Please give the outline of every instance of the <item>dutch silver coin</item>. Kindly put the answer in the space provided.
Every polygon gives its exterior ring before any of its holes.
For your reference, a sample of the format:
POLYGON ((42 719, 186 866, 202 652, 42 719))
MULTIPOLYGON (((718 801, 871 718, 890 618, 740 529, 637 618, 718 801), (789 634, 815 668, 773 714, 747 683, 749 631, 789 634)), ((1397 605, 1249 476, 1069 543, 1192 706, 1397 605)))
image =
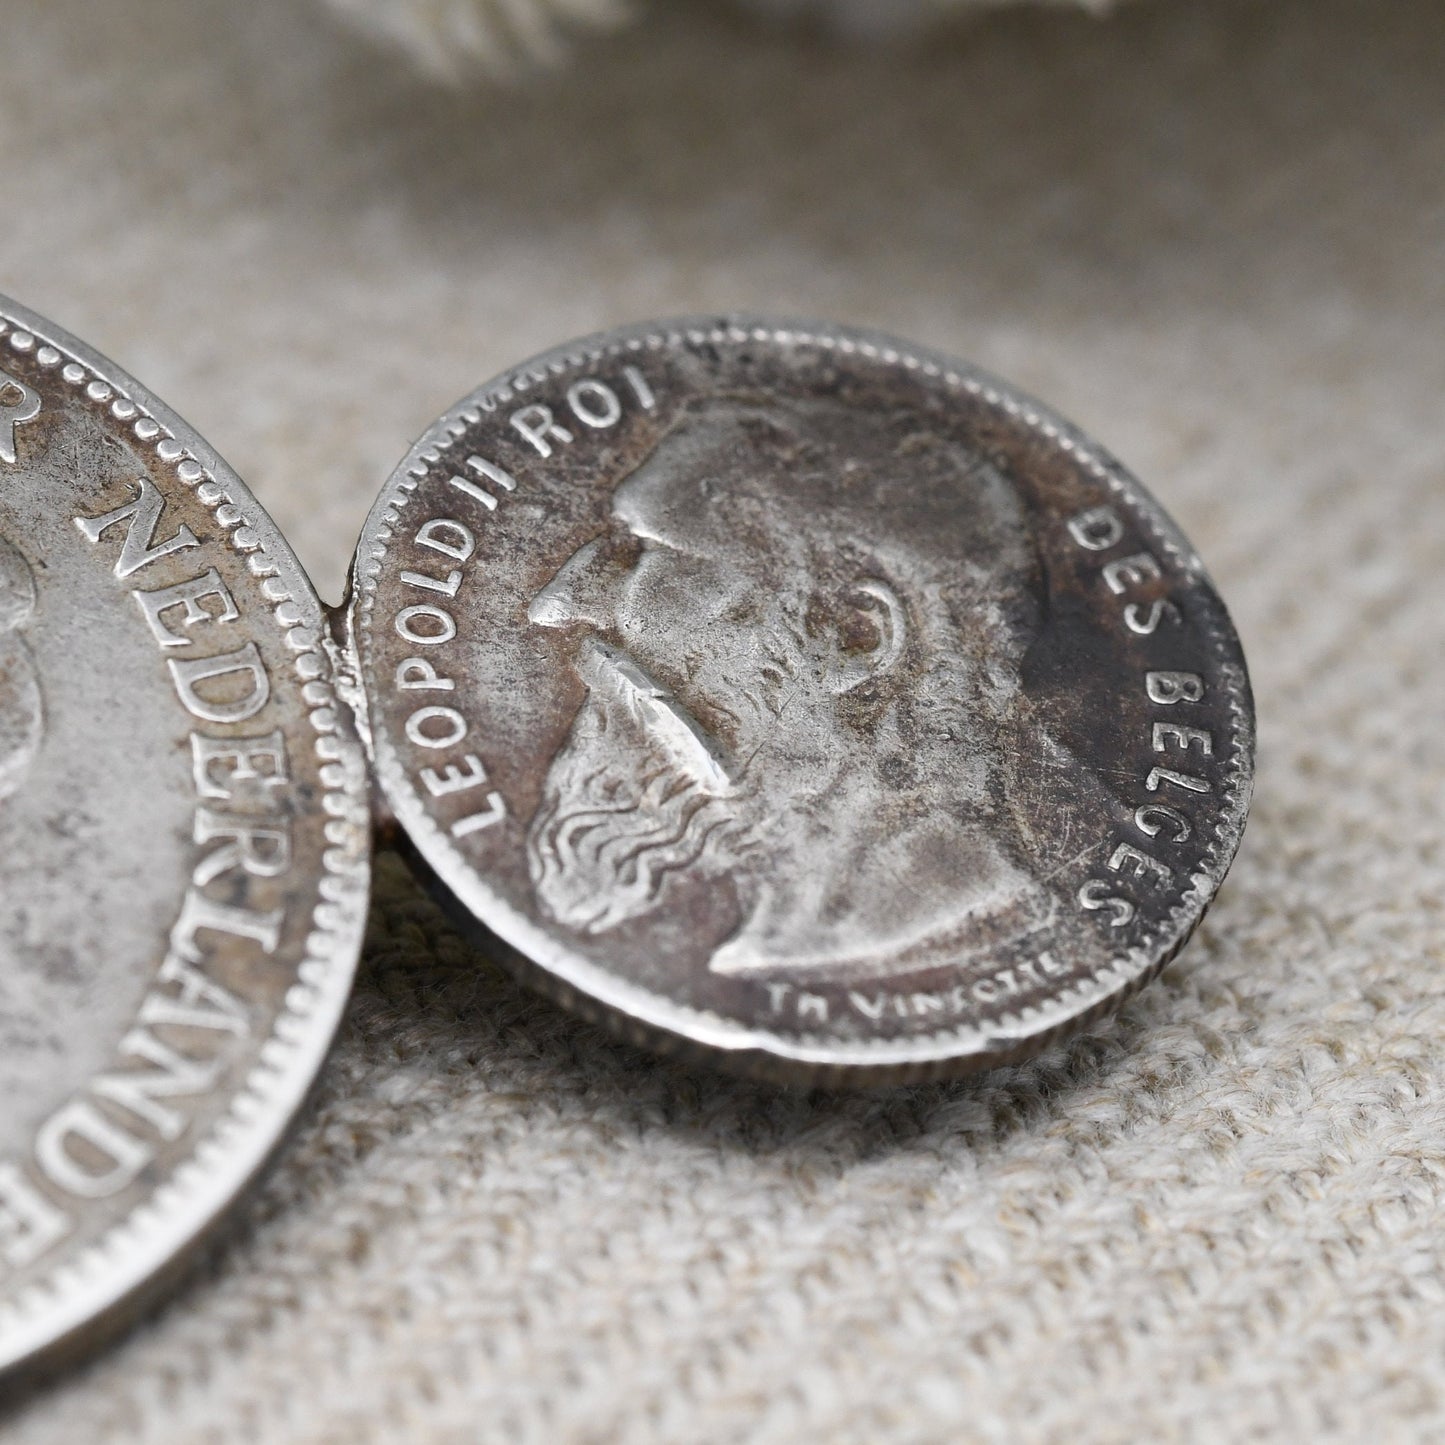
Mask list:
POLYGON ((194 432, 124 373, 44 320, 0 299, 0 1098, 0 1370, 57 1358, 125 1318, 215 1222, 283 1137, 330 1044, 352 981, 366 905, 368 833, 366 765, 346 709, 336 706, 322 610, 299 565, 248 491, 194 432))
POLYGON ((486 385, 434 423, 393 474, 370 515, 356 557, 349 613, 376 781, 416 854, 530 983, 636 1038, 783 1080, 899 1082, 1014 1060, 1118 1002, 1178 952, 1216 892, 1241 837, 1252 783, 1253 712, 1244 659, 1226 611, 1190 545, 1135 479, 1074 427, 998 380, 897 339, 834 327, 736 319, 632 326, 553 351, 486 385))

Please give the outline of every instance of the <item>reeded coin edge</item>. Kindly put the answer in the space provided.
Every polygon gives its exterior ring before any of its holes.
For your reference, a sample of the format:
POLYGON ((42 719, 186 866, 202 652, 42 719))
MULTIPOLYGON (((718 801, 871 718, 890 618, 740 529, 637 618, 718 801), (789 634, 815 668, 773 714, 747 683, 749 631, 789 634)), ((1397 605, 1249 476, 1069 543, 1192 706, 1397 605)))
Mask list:
POLYGON ((333 1040, 350 991, 366 917, 369 882, 369 808, 364 757, 346 707, 340 705, 332 682, 322 607, 296 558, 240 479, 181 419, 132 378, 64 331, 5 298, 0 298, 0 349, 32 354, 41 367, 54 370, 98 409, 129 428, 213 514, 234 549, 255 576, 290 649, 316 739, 328 843, 303 961, 272 1032, 229 1108, 159 1189, 104 1235, 12 1300, 0 1303, 0 1372, 65 1342, 69 1335, 118 1306, 194 1244, 248 1183, 271 1154, 303 1101, 333 1040))
POLYGON ((529 980, 549 973, 558 983, 547 990, 590 1001, 624 1015, 623 1029, 661 1034, 688 1051, 697 1046, 739 1056, 757 1054, 822 1070, 918 1078, 942 1065, 961 1070, 1019 1058, 1115 1006, 1176 958, 1214 898, 1242 840, 1253 785, 1254 713, 1242 648, 1222 600, 1193 548, 1142 484, 1108 452, 1050 408, 979 368, 884 334, 829 324, 739 316, 682 318, 618 328, 546 351, 470 393, 428 428, 391 475, 367 518, 354 560, 347 626, 361 679, 362 727, 376 783, 416 850, 466 910, 525 957, 529 980), (365 706, 372 687, 365 642, 388 545, 414 491, 471 426, 539 384, 617 358, 670 348, 749 344, 803 345, 897 366, 998 408, 1068 454, 1104 485, 1188 580, 1204 589, 1204 635, 1221 664, 1233 727, 1221 811, 1208 852, 1152 935, 1086 977, 1061 987, 1048 1002, 1004 1011, 988 1022, 891 1041, 843 1042, 814 1032, 779 1036, 706 1011, 671 1002, 572 953, 485 884, 412 792, 384 724, 365 706))

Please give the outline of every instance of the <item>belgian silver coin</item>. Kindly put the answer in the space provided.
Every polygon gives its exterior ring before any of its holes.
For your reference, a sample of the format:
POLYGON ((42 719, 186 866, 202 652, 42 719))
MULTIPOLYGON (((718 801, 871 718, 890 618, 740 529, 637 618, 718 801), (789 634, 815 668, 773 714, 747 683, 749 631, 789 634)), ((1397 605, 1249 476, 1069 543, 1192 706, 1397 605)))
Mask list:
POLYGON ((353 976, 366 904, 368 827, 365 763, 347 711, 336 704, 323 613, 299 565, 248 491, 194 432, 124 373, 44 320, 0 299, 0 1098, 0 1370, 59 1356, 124 1318, 219 1217, 283 1137, 331 1042, 353 976))
POLYGON ((1018 1059, 1120 1000, 1178 952, 1216 892, 1241 837, 1252 783, 1253 712, 1244 659, 1226 611, 1189 544, 1132 475, 1072 426, 998 380, 900 340, 836 327, 730 319, 631 326, 548 353, 482 387, 432 425, 388 481, 369 518, 356 557, 349 614, 376 782, 417 855, 523 976, 569 1005, 645 1041, 787 1080, 903 1081, 1018 1059))

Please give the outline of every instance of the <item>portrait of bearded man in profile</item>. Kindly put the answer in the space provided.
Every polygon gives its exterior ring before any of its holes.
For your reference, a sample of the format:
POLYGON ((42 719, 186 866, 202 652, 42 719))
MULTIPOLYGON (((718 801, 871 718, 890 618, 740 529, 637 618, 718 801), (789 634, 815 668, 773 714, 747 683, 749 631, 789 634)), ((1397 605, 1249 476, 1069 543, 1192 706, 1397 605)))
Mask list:
POLYGON ((27 562, 13 546, 0 537, 0 800, 16 791, 39 745, 43 719, 40 692, 34 664, 18 632, 33 614, 36 598, 33 576, 27 562))
POLYGON ((1048 926, 1053 903, 1030 874, 1019 826, 1007 804, 1020 705, 1020 663, 1040 624, 1042 583, 1022 499, 999 469, 911 414, 881 415, 828 400, 785 401, 725 395, 690 405, 612 496, 610 530, 576 550, 529 604, 533 624, 572 631, 585 698, 549 770, 528 840, 530 873, 542 908, 564 927, 595 937, 664 908, 674 879, 730 880, 742 921, 711 953, 709 970, 728 977, 880 978, 950 963, 1048 926))

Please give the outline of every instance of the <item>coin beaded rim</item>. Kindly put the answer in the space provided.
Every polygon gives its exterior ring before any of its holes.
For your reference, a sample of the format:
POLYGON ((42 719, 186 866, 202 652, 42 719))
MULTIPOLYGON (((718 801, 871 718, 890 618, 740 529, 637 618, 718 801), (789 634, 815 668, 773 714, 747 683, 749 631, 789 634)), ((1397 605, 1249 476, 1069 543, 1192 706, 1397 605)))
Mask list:
POLYGON ((363 730, 376 784, 416 849, 448 890, 478 920, 523 954, 529 978, 628 1016, 648 1036, 734 1055, 759 1054, 791 1064, 873 1073, 974 1060, 981 1066, 1030 1052, 1115 1006, 1161 971, 1185 946, 1217 892, 1241 842, 1253 788, 1254 711, 1242 649, 1222 599, 1195 551, 1140 482, 1107 451, 1052 409, 980 368, 878 332, 823 323, 731 316, 677 319, 622 327, 549 350, 497 376, 450 408, 427 429, 394 471, 371 509, 355 553, 348 620, 349 650, 360 675, 363 730), (1104 485, 1187 580, 1206 589, 1212 605, 1203 609, 1201 632, 1218 663, 1229 706, 1231 738, 1219 816, 1203 859, 1188 877, 1178 900, 1147 937, 1041 1003, 1002 1011, 986 1025, 964 1025, 898 1040, 843 1041, 811 1031, 781 1036, 705 1009, 674 1002, 580 956, 494 891, 426 811, 406 780, 394 744, 369 707, 374 681, 368 671, 365 640, 395 525, 422 481, 472 426, 533 387, 609 360, 673 347, 748 344, 808 346, 899 367, 998 409, 1067 454, 1104 485))
POLYGON ((274 1152, 312 1085, 335 1036, 351 989, 366 916, 369 887, 369 813, 364 758, 333 684, 323 609, 302 568, 271 520, 235 473, 180 417, 129 375, 62 329, 7 298, 0 297, 0 347, 28 355, 59 376, 99 411, 128 428, 214 516, 232 549, 259 581, 273 622, 283 633, 315 736, 326 843, 313 913, 295 983, 287 991, 269 1037, 256 1051, 256 1060, 226 1109, 163 1183, 97 1239, 0 1306, 0 1372, 60 1344, 75 1331, 124 1302, 193 1245, 229 1206, 274 1152))

